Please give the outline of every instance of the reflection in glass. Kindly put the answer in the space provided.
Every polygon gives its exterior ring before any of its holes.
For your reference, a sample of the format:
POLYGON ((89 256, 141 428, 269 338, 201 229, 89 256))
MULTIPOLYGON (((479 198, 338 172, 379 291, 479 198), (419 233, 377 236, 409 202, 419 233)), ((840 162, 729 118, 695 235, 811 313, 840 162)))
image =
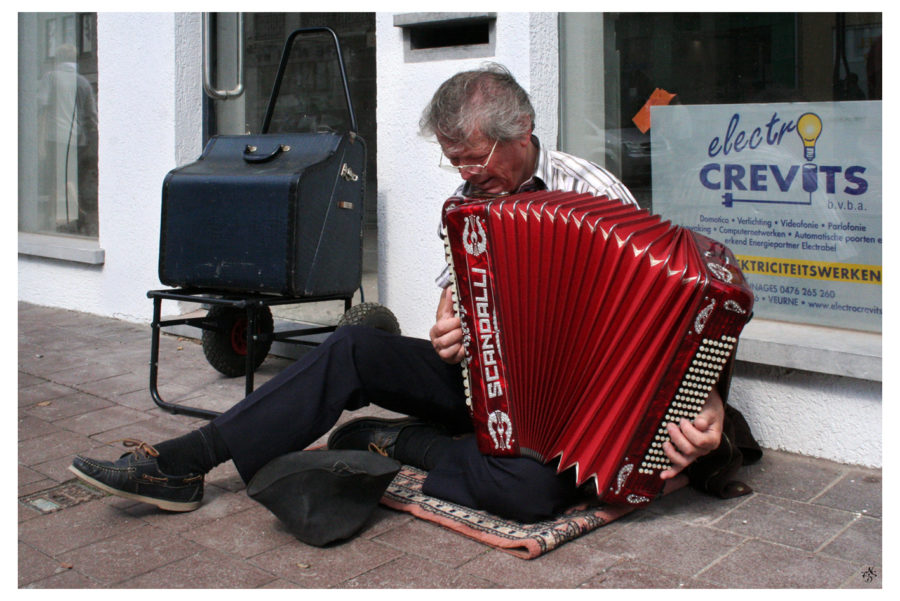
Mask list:
POLYGON ((21 231, 40 233, 60 233, 94 237, 98 236, 97 201, 97 108, 95 87, 88 75, 96 82, 96 67, 93 14, 84 15, 44 13, 38 14, 19 14, 20 61, 19 114, 20 175, 19 180, 19 226, 21 231), (85 44, 86 35, 91 43, 85 44), (82 52, 77 49, 80 41, 82 52), (43 52, 34 53, 39 47, 43 52))

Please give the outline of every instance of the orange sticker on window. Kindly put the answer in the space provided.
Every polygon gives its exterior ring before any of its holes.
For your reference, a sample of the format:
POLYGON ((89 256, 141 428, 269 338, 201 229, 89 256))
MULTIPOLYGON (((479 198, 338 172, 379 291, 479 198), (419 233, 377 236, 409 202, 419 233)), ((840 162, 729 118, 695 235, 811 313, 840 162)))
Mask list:
POLYGON ((676 95, 668 92, 660 88, 656 88, 643 106, 633 118, 632 120, 637 127, 642 133, 646 133, 651 128, 651 120, 650 107, 660 105, 668 105, 676 95))

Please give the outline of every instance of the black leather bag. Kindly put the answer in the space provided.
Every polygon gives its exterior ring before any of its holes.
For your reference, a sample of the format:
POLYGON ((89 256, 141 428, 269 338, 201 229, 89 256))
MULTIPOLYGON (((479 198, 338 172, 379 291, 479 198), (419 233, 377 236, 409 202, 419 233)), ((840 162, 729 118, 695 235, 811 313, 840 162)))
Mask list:
POLYGON ((361 284, 362 242, 366 172, 366 146, 357 129, 338 40, 333 31, 325 27, 296 30, 287 38, 260 134, 235 136, 225 135, 211 138, 197 161, 170 171, 163 182, 160 239, 159 276, 161 283, 174 287, 219 289, 238 292, 264 292, 296 297, 351 297, 361 284), (327 33, 333 38, 349 114, 349 131, 342 133, 330 131, 310 133, 268 133, 292 45, 297 35, 327 33))
POLYGON ((159 269, 159 280, 168 286, 214 288, 227 290, 268 292, 298 297, 351 296, 361 283, 362 235, 366 149, 363 139, 353 134, 299 133, 212 137, 198 161, 169 172, 163 184, 159 269))
POLYGON ((321 546, 351 537, 363 527, 375 510, 384 492, 402 466, 398 461, 368 451, 346 450, 311 450, 294 452, 274 459, 259 470, 253 477, 247 487, 247 494, 270 510, 298 539, 310 545, 321 546))

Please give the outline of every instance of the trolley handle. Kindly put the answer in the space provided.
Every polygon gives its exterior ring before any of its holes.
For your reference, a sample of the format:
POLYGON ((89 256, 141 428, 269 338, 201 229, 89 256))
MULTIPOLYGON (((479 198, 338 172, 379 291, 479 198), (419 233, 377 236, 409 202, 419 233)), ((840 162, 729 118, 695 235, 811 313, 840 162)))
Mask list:
POLYGON ((347 77, 339 41, 337 35, 331 28, 323 26, 297 29, 290 34, 285 43, 272 91, 262 124, 261 133, 266 134, 269 128, 293 43, 297 36, 312 33, 329 33, 332 37, 334 42, 347 105, 350 119, 350 128, 353 133, 358 133, 357 123, 351 100, 347 77))

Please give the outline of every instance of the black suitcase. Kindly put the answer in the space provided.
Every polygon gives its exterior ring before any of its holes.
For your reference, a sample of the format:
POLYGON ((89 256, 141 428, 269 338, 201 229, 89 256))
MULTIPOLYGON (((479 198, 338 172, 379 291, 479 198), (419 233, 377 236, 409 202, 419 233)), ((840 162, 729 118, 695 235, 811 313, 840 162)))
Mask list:
POLYGON ((326 27, 294 31, 286 44, 260 135, 212 137, 197 162, 170 171, 163 182, 159 266, 159 280, 170 287, 207 288, 241 292, 268 292, 294 297, 351 297, 361 284, 362 240, 365 186, 366 148, 364 140, 358 136, 338 41, 335 33, 326 27), (350 114, 351 132, 266 134, 292 42, 297 34, 325 30, 333 35, 350 114))

